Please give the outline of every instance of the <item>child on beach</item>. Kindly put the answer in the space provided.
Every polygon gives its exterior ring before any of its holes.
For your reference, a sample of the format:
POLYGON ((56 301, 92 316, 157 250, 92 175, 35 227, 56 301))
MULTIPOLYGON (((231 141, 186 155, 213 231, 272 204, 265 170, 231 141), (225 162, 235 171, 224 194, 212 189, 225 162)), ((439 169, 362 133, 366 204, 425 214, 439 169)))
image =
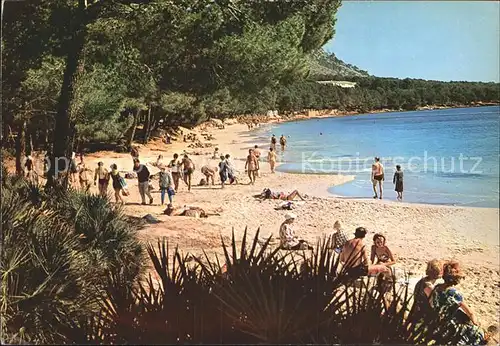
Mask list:
POLYGON ((398 201, 402 201, 403 197, 403 172, 400 165, 396 165, 396 171, 394 174, 393 180, 393 184, 395 184, 395 190, 397 193, 397 199, 398 201))
POLYGON ((168 195, 169 203, 170 204, 174 203, 173 202, 173 196, 175 195, 175 191, 172 186, 173 182, 173 179, 170 174, 166 171, 164 166, 162 166, 160 171, 159 174, 159 187, 161 195, 161 205, 164 205, 165 195, 166 194, 168 195))

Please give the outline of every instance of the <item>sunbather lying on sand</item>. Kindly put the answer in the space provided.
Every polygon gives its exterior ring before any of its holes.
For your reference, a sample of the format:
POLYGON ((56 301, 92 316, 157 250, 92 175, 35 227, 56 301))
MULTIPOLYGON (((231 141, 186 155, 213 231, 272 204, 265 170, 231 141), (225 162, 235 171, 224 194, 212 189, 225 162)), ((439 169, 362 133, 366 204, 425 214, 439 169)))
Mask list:
POLYGON ((294 190, 289 194, 288 195, 284 192, 272 192, 269 188, 265 188, 262 193, 258 195, 254 195, 255 198, 264 199, 273 199, 288 200, 292 200, 296 198, 294 197, 299 197, 302 201, 306 200, 299 194, 298 190, 294 190))
POLYGON ((177 207, 173 207, 173 205, 169 203, 167 207, 163 213, 169 216, 186 216, 198 218, 205 218, 209 216, 220 215, 219 213, 207 213, 206 211, 199 207, 189 206, 177 207))

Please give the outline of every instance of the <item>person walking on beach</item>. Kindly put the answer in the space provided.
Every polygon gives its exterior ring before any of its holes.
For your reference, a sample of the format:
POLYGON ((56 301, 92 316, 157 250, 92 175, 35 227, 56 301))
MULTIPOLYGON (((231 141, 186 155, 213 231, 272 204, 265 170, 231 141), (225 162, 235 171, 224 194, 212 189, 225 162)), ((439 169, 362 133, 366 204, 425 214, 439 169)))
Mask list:
POLYGON ((173 161, 172 159, 168 165, 170 169, 171 175, 173 180, 174 186, 175 191, 178 191, 179 186, 180 174, 180 165, 181 165, 178 159, 178 155, 176 152, 173 156, 173 161))
POLYGON ((124 204, 126 204, 125 203, 121 196, 121 191, 124 195, 128 197, 129 193, 127 189, 127 185, 123 177, 121 177, 117 168, 117 164, 113 164, 109 167, 111 168, 111 173, 110 175, 113 182, 112 184, 115 194, 115 200, 117 204, 119 203, 124 204))
POLYGON ((277 159, 277 156, 275 151, 273 147, 270 147, 268 154, 268 161, 270 166, 271 172, 271 173, 275 173, 275 167, 277 159))
POLYGON ((253 149, 249 149, 249 154, 246 161, 245 166, 245 170, 248 172, 248 176, 250 180, 250 184, 254 185, 259 165, 258 161, 256 158, 254 154, 253 149))
POLYGON ((373 185, 374 196, 373 197, 374 199, 378 198, 382 199, 383 197, 383 190, 384 172, 384 168, 382 164, 380 163, 380 159, 379 157, 375 157, 375 161, 372 166, 372 171, 371 178, 373 185), (379 195, 378 197, 377 190, 377 184, 379 188, 379 195))
POLYGON ((258 148, 258 145, 255 145, 254 148, 254 155, 257 161, 258 163, 259 161, 259 166, 258 166, 256 174, 257 174, 257 177, 260 177, 260 162, 261 152, 258 148))
POLYGON ((282 152, 283 151, 285 151, 285 149, 287 141, 284 135, 282 134, 280 138, 280 143, 282 152))
POLYGON ((237 185, 238 184, 237 177, 236 179, 235 169, 233 164, 230 158, 230 156, 231 155, 227 154, 225 156, 225 161, 227 170, 227 174, 229 181, 230 184, 233 184, 235 181, 237 185))
POLYGON ((273 134, 271 138, 271 147, 272 147, 274 151, 276 151, 276 147, 277 141, 276 136, 273 134))
POLYGON ((103 167, 103 162, 98 162, 98 166, 95 171, 94 176, 94 184, 95 186, 98 181, 98 189, 100 196, 105 197, 106 198, 109 181, 109 173, 107 169, 103 167))
POLYGON ((161 195, 161 205, 164 205, 165 195, 166 194, 168 195, 169 203, 170 206, 173 202, 173 196, 175 195, 175 191, 172 186, 173 182, 173 179, 170 174, 166 171, 164 166, 161 166, 159 174, 159 187, 161 195))
POLYGON ((153 204, 153 198, 150 193, 149 184, 150 173, 148 169, 145 165, 140 163, 139 159, 135 158, 134 161, 134 166, 133 171, 137 174, 138 182, 138 187, 142 202, 141 205, 146 205, 146 198, 145 200, 146 194, 149 199, 149 204, 153 204))
POLYGON ((400 165, 396 165, 396 172, 394 173, 393 180, 393 184, 395 184, 395 190, 397 193, 397 199, 398 201, 402 201, 403 197, 403 172, 400 165))
POLYGON ((221 182, 221 188, 224 188, 225 183, 228 178, 228 167, 226 159, 224 156, 220 156, 220 160, 221 160, 218 165, 219 170, 219 174, 221 182))
POLYGON ((188 186, 188 191, 191 191, 191 187, 192 175, 195 169, 195 166, 193 162, 188 156, 186 153, 181 163, 181 165, 183 168, 183 177, 184 181, 188 186))
POLYGON ((85 165, 82 159, 78 167, 79 181, 81 189, 87 192, 89 191, 91 184, 89 181, 88 173, 86 172, 91 172, 91 170, 85 166, 85 165))

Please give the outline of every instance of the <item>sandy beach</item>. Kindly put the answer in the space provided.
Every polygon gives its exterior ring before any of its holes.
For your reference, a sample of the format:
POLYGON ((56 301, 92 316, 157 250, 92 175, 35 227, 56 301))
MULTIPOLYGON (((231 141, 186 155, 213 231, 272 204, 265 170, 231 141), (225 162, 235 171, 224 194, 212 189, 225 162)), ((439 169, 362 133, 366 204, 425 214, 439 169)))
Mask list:
MULTIPOLYGON (((188 148, 189 143, 175 141, 167 145, 158 140, 140 148, 141 163, 153 163, 160 154, 164 156, 164 163, 168 163, 174 153, 198 152, 202 155, 190 155, 196 165, 193 181, 195 186, 203 176, 199 169, 207 163, 216 166, 219 161, 211 159, 215 145, 219 148, 221 153, 230 154, 239 173, 240 184, 221 189, 217 175, 215 187, 193 186, 191 193, 183 182, 174 198, 174 205, 192 205, 201 207, 210 212, 217 212, 221 215, 198 219, 187 217, 170 217, 163 214, 158 187, 158 181, 154 180, 153 205, 141 206, 136 179, 127 179, 131 196, 125 197, 125 213, 138 217, 151 214, 163 222, 147 226, 140 231, 141 240, 154 242, 161 237, 167 237, 171 246, 177 245, 185 252, 200 255, 204 249, 207 253, 221 253, 221 238, 228 242, 234 229, 236 239, 240 240, 246 226, 251 236, 260 227, 261 237, 276 236, 286 212, 273 209, 281 202, 274 200, 259 201, 253 197, 267 187, 274 191, 290 192, 296 189, 307 195, 306 201, 293 211, 298 215, 294 228, 297 235, 313 243, 322 236, 330 234, 335 221, 339 220, 348 235, 353 234, 356 227, 364 225, 369 231, 364 243, 371 247, 373 233, 382 232, 387 238, 387 244, 395 255, 399 268, 412 272, 416 278, 424 274, 426 262, 431 259, 455 259, 463 263, 468 276, 460 286, 469 305, 476 313, 483 326, 499 323, 500 294, 499 251, 499 209, 471 208, 401 203, 368 199, 351 199, 335 197, 326 192, 328 187, 352 180, 353 176, 291 174, 278 172, 271 174, 268 163, 261 159, 261 176, 254 185, 248 185, 248 178, 244 171, 244 161, 249 148, 254 145, 252 133, 245 124, 233 124, 221 129, 212 128, 204 131, 213 134, 212 147, 199 149, 188 148)), ((122 171, 132 171, 132 160, 129 154, 98 152, 85 156, 87 167, 94 168, 98 161, 103 161, 106 167, 115 162, 122 171)), ((268 144, 260 146, 264 158, 267 154, 268 144)))

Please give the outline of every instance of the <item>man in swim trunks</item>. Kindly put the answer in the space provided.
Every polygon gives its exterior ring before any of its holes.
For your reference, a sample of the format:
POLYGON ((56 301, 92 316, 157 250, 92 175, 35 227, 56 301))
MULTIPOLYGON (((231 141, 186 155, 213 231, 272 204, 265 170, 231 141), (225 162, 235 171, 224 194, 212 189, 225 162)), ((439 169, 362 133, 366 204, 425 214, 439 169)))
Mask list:
POLYGON ((256 157, 255 157, 253 149, 249 149, 249 154, 246 161, 245 166, 245 170, 247 170, 249 179, 250 179, 250 184, 254 185, 257 174, 259 167, 259 163, 256 157))
POLYGON ((193 162, 188 156, 186 153, 181 163, 181 165, 183 169, 183 178, 184 182, 188 185, 188 191, 192 190, 191 189, 191 185, 192 175, 195 169, 195 166, 193 162))
POLYGON ((367 230, 363 227, 358 227, 355 231, 355 238, 350 240, 345 243, 340 254, 340 260, 343 265, 343 269, 349 277, 353 278, 357 278, 368 275, 368 267, 369 263, 366 248, 363 242, 364 237, 366 236, 367 230))
POLYGON ((373 198, 375 199, 379 197, 382 200, 383 190, 384 172, 384 168, 382 164, 380 163, 380 159, 379 157, 375 157, 375 161, 372 167, 371 179, 373 184, 373 188, 374 194, 373 198), (377 184, 379 187, 380 196, 377 195, 377 184))

